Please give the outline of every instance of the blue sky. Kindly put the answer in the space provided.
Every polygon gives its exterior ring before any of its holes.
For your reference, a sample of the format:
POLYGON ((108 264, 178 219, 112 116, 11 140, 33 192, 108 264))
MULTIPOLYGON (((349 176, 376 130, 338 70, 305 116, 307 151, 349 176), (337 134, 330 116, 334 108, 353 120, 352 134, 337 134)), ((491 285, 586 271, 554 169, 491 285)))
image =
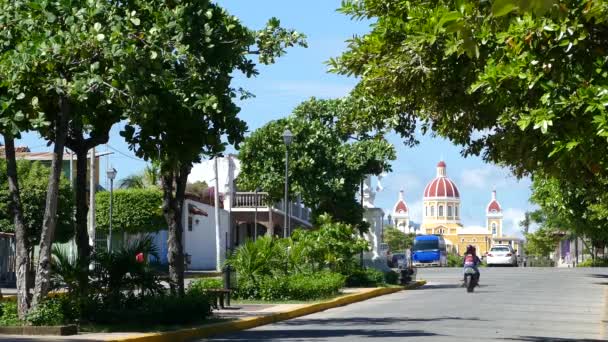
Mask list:
MULTIPOLYGON (((272 66, 259 66, 260 75, 252 80, 235 74, 235 86, 246 88, 257 96, 240 103, 242 109, 241 116, 248 124, 251 131, 270 121, 288 115, 293 107, 312 96, 320 98, 332 98, 346 95, 356 83, 356 79, 328 74, 325 61, 340 54, 346 47, 345 41, 356 34, 363 34, 369 30, 369 22, 353 21, 336 11, 341 2, 337 0, 287 1, 269 0, 247 1, 239 0, 222 0, 217 2, 242 20, 244 24, 252 28, 261 28, 270 16, 278 17, 284 27, 294 28, 308 36, 309 49, 293 48, 272 66)), ((518 181, 505 170, 485 163, 479 158, 470 157, 466 159, 460 156, 459 148, 440 138, 433 138, 429 135, 421 137, 421 144, 414 148, 406 148, 398 136, 392 135, 388 137, 397 149, 398 158, 393 165, 393 172, 383 180, 384 190, 376 195, 376 205, 384 209, 392 208, 398 196, 398 191, 404 188, 406 200, 415 221, 420 222, 422 194, 425 185, 435 177, 435 166, 441 157, 446 161, 448 175, 458 186, 461 194, 463 225, 484 225, 484 210, 490 198, 492 187, 496 188, 499 200, 505 212, 505 233, 515 233, 515 225, 522 217, 524 212, 532 207, 528 200, 530 194, 528 178, 518 181)), ((108 146, 100 146, 101 151, 111 150, 115 153, 102 161, 102 170, 111 165, 118 170, 118 179, 142 170, 146 164, 134 156, 118 134, 122 125, 118 125, 113 128, 108 146)), ((19 143, 37 151, 48 150, 44 141, 29 133, 19 143)))

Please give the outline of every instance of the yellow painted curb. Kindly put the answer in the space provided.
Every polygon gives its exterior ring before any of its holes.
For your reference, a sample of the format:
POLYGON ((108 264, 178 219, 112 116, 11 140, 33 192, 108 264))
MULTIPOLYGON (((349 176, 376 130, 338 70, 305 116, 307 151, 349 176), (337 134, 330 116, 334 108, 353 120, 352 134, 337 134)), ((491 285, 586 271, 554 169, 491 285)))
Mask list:
POLYGON ((191 328, 168 332, 141 334, 135 334, 131 336, 107 339, 106 341, 117 342, 176 342, 187 341, 191 339, 207 337, 213 335, 232 332, 249 329, 260 326, 294 318, 357 302, 384 295, 393 293, 404 290, 413 289, 425 285, 426 281, 422 280, 403 287, 377 288, 368 291, 346 295, 324 302, 312 304, 297 308, 289 311, 281 312, 267 316, 260 316, 244 318, 235 321, 216 323, 207 325, 197 328, 191 328))

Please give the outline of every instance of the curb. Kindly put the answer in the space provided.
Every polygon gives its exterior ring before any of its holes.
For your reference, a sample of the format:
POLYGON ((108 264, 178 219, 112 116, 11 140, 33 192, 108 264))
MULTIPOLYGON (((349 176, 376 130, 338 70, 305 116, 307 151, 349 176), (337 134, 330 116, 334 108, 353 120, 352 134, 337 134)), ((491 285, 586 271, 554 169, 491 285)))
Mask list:
POLYGON ((187 341, 191 339, 207 337, 213 335, 239 331, 307 315, 365 300, 372 298, 405 290, 415 289, 426 284, 426 281, 422 280, 403 287, 381 288, 376 288, 365 292, 346 295, 324 302, 312 304, 291 310, 270 315, 245 318, 233 321, 212 324, 197 328, 185 329, 169 332, 142 334, 118 338, 110 338, 105 341, 118 342, 176 342, 187 341))

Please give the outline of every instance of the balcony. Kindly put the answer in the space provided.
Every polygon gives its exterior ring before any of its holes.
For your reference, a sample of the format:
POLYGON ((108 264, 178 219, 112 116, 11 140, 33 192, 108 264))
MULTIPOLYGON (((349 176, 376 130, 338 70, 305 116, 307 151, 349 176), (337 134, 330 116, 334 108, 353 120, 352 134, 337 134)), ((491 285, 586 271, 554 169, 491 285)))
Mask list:
MULTIPOLYGON (((233 211, 256 211, 256 207, 258 211, 266 211, 269 209, 268 198, 268 193, 264 192, 236 192, 233 200, 232 207, 233 211)), ((309 224, 311 215, 311 210, 303 205, 299 200, 295 202, 290 202, 290 216, 296 219, 309 224)), ((271 206, 274 211, 279 211, 282 215, 285 211, 284 201, 282 199, 280 202, 276 203, 271 206)))

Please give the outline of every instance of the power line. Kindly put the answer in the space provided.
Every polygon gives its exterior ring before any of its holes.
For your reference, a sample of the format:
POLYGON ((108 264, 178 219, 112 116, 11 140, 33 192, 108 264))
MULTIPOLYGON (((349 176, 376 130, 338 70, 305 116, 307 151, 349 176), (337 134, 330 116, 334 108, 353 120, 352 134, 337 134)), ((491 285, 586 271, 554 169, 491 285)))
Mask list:
POLYGON ((141 159, 134 157, 131 156, 115 148, 108 144, 106 144, 107 147, 112 150, 118 153, 127 158, 141 162, 147 163, 147 162, 141 159))

